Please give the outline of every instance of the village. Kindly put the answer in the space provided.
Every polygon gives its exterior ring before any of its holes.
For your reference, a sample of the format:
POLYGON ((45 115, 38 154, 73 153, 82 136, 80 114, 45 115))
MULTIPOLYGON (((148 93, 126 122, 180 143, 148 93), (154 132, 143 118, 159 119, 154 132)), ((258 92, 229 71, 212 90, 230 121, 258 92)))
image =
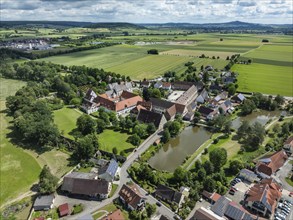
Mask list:
MULTIPOLYGON (((203 125, 220 115, 228 115, 233 114, 250 94, 245 95, 240 93, 230 94, 225 86, 236 81, 236 76, 228 72, 223 72, 220 77, 220 84, 211 83, 208 87, 202 82, 168 81, 162 77, 151 81, 146 80, 134 82, 124 82, 108 84, 106 92, 98 95, 91 87, 86 92, 81 105, 81 110, 88 114, 92 114, 102 109, 107 112, 115 112, 117 116, 125 117, 129 114, 141 123, 154 125, 156 129, 155 133, 151 135, 126 158, 124 163, 119 160, 119 155, 108 155, 107 160, 99 150, 89 161, 94 165, 90 172, 81 172, 76 169, 65 175, 56 194, 41 196, 36 199, 33 207, 35 212, 47 211, 54 207, 58 208, 59 216, 67 219, 94 219, 101 214, 100 219, 124 219, 122 210, 118 208, 110 212, 96 211, 113 202, 126 210, 141 212, 153 205, 159 214, 152 217, 152 219, 181 219, 177 212, 188 199, 190 188, 182 185, 178 191, 161 184, 157 185, 155 191, 150 193, 136 183, 127 173, 129 168, 154 142, 159 143, 164 125, 169 121, 173 121, 180 116, 186 124, 194 121, 194 117, 199 117, 198 123, 203 125), (148 100, 138 94, 144 94, 149 88, 164 91, 165 98, 148 97, 148 100), (81 203, 85 206, 84 210, 80 213, 76 211, 81 203), (171 205, 176 205, 176 210, 171 209, 171 205)), ((284 182, 284 178, 291 172, 292 166, 290 156, 293 151, 293 135, 284 144, 283 149, 272 154, 254 161, 255 167, 251 170, 244 168, 231 181, 229 189, 225 195, 221 195, 216 192, 209 192, 205 190, 201 192, 201 197, 189 214, 188 219, 201 220, 222 220, 226 219, 237 220, 269 219, 284 220, 293 218, 291 208, 293 201, 291 195, 292 187, 284 182)), ((37 217, 33 219, 43 219, 37 217)))

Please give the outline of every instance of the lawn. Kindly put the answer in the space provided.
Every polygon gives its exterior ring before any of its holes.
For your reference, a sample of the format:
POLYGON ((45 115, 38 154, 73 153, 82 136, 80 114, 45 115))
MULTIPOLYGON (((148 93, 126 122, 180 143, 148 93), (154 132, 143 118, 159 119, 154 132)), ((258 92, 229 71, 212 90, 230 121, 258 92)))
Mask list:
POLYGON ((127 154, 130 154, 135 147, 131 144, 127 142, 126 142, 128 138, 130 135, 126 133, 117 132, 112 130, 106 129, 108 130, 104 130, 103 133, 99 134, 99 139, 100 149, 106 151, 111 152, 112 154, 112 150, 115 146, 118 150, 118 154, 120 154, 121 151, 123 151, 127 154))
POLYGON ((65 107, 64 108, 54 111, 54 120, 60 131, 63 132, 63 135, 68 138, 73 139, 75 139, 70 134, 71 131, 76 128, 76 124, 77 118, 81 116, 82 114, 82 113, 73 108, 69 108, 65 107))
POLYGON ((109 193, 109 198, 111 198, 113 196, 116 191, 118 187, 118 185, 116 184, 112 184, 112 188, 110 194, 109 193))
POLYGON ((254 63, 250 65, 237 64, 233 66, 232 70, 238 72, 239 74, 238 78, 238 82, 239 86, 238 91, 249 92, 260 92, 266 94, 275 94, 273 95, 280 94, 286 96, 292 96, 293 92, 293 80, 292 67, 286 66, 280 66, 264 64, 254 63))
POLYGON ((41 168, 37 161, 33 157, 28 154, 22 149, 12 144, 9 140, 6 135, 12 131, 8 128, 10 121, 11 123, 12 118, 7 116, 3 111, 5 108, 5 98, 10 95, 14 95, 17 90, 26 84, 25 82, 15 80, 11 80, 0 78, 1 91, 0 96, 0 126, 1 130, 0 135, 0 175, 1 176, 0 181, 1 186, 0 195, 0 205, 2 206, 4 202, 8 201, 14 197, 22 194, 22 192, 29 190, 32 184, 38 180, 38 176, 41 168))

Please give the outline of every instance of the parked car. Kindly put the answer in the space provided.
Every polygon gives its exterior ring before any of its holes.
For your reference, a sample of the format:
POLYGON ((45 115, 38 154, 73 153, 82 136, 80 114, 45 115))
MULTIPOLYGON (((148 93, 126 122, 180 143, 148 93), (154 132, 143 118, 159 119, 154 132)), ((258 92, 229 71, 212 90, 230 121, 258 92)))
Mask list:
POLYGON ((163 205, 159 202, 156 202, 156 205, 160 207, 163 205))

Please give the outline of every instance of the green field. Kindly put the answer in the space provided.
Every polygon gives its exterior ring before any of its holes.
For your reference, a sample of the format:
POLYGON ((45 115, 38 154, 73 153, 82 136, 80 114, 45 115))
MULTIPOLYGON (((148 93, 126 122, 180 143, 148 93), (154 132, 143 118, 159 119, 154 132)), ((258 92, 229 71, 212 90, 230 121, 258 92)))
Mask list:
POLYGON ((250 65, 245 65, 237 64, 233 66, 232 70, 239 73, 238 79, 239 89, 237 90, 245 92, 260 92, 266 94, 280 94, 286 96, 293 96, 293 80, 292 67, 286 66, 280 66, 270 65, 264 64, 254 63, 250 65))
POLYGON ((28 190, 33 183, 37 181, 39 173, 41 168, 37 161, 33 157, 28 154, 22 149, 12 144, 9 140, 6 135, 12 131, 8 128, 12 119, 13 118, 7 116, 3 111, 5 108, 5 98, 10 95, 14 95, 17 90, 26 84, 25 82, 0 78, 1 91, 0 96, 0 110, 1 108, 0 121, 1 130, 0 137, 0 149, 1 153, 0 160, 0 182, 1 186, 0 195, 0 206, 1 206, 10 199, 16 196, 21 195, 21 193, 28 190))
POLYGON ((172 50, 161 52, 161 54, 171 55, 186 56, 194 57, 199 56, 203 54, 206 56, 209 56, 211 59, 214 55, 217 59, 218 55, 221 59, 226 59, 227 56, 230 56, 236 53, 231 52, 227 52, 211 51, 207 51, 193 50, 175 49, 173 50, 172 50))
POLYGON ((127 154, 131 153, 132 151, 135 147, 131 144, 127 142, 126 142, 129 136, 127 133, 115 132, 117 131, 109 130, 104 130, 103 133, 99 134, 99 139, 100 149, 106 151, 111 152, 112 154, 112 150, 115 146, 117 148, 118 152, 119 155, 121 151, 123 151, 127 154))
POLYGON ((81 116, 82 113, 72 108, 70 108, 64 107, 64 108, 54 111, 54 121, 60 131, 63 132, 63 135, 68 138, 73 139, 75 139, 70 134, 71 131, 76 128, 76 124, 77 118, 81 116))

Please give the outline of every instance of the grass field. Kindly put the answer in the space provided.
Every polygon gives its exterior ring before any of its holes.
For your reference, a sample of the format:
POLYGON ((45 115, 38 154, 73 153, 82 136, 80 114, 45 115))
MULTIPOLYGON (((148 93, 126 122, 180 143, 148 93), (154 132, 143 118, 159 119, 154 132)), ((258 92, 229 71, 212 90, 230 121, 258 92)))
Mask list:
POLYGON ((33 157, 28 154, 22 149, 12 144, 6 136, 11 130, 8 128, 12 119, 11 117, 7 117, 5 113, 3 112, 5 108, 5 98, 10 95, 14 95, 17 90, 26 84, 25 82, 15 80, 11 80, 0 78, 1 91, 0 94, 0 107, 1 111, 0 118, 0 124, 1 128, 0 133, 0 149, 1 153, 0 160, 0 182, 1 186, 0 195, 0 205, 7 201, 11 198, 20 194, 24 191, 28 190, 33 183, 37 181, 39 173, 41 168, 37 161, 33 157))
POLYGON ((77 118, 81 116, 82 113, 79 112, 74 109, 65 107, 64 108, 54 111, 54 121, 55 123, 58 127, 61 132, 63 132, 63 134, 64 136, 69 138, 74 139, 70 134, 71 131, 76 128, 76 124, 77 118))
POLYGON ((99 134, 99 142, 101 150, 107 151, 112 153, 112 149, 115 147, 117 148, 118 152, 119 155, 121 151, 123 151, 127 154, 126 155, 132 152, 132 151, 135 147, 131 144, 125 141, 128 139, 129 135, 126 133, 122 133, 111 130, 104 130, 103 133, 99 134))
POLYGON ((176 49, 172 50, 161 52, 161 54, 172 55, 184 56, 195 57, 199 56, 203 54, 205 54, 205 56, 209 56, 211 59, 213 55, 214 56, 217 58, 218 56, 222 59, 226 59, 227 57, 232 55, 236 53, 230 52, 226 52, 212 51, 208 51, 192 50, 176 49))
POLYGON ((232 70, 239 73, 238 79, 239 89, 237 90, 245 92, 260 92, 266 94, 280 94, 286 96, 293 96, 293 80, 292 67, 286 66, 280 66, 270 65, 264 64, 254 63, 250 65, 245 65, 237 64, 233 66, 232 70))

